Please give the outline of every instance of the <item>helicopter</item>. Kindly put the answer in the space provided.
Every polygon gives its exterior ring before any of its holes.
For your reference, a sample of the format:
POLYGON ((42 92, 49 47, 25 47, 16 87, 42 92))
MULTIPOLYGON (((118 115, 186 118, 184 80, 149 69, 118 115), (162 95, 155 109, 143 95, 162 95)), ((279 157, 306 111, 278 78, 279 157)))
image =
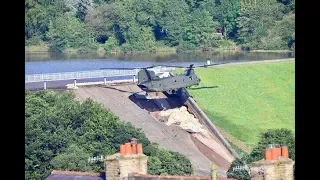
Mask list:
POLYGON ((160 65, 148 66, 150 67, 134 68, 99 68, 102 69, 141 69, 138 73, 138 81, 137 85, 139 88, 147 93, 150 92, 166 92, 170 94, 174 94, 178 92, 183 88, 187 88, 191 86, 198 85, 199 85, 200 81, 201 81, 199 77, 197 77, 196 73, 195 75, 194 68, 202 67, 206 67, 218 65, 222 64, 224 63, 221 63, 217 64, 211 64, 207 65, 195 66, 192 63, 189 67, 181 66, 160 65), (162 78, 156 75, 154 71, 147 69, 150 69, 158 66, 167 67, 185 68, 185 70, 183 74, 179 74, 174 76, 171 74, 167 77, 162 77, 162 78))

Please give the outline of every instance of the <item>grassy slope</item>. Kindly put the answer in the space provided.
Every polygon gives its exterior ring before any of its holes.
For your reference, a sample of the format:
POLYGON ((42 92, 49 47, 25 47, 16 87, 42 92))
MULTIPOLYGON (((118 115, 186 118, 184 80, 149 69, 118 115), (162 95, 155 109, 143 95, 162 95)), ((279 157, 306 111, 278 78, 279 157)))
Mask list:
POLYGON ((271 128, 287 128, 294 131, 295 127, 294 118, 294 89, 295 85, 294 78, 294 61, 288 62, 266 63, 236 65, 232 66, 225 66, 209 68, 196 69, 196 73, 202 80, 200 86, 219 86, 216 88, 191 90, 193 89, 188 89, 189 93, 192 95, 199 105, 214 123, 232 135, 250 146, 257 143, 259 133, 271 128))

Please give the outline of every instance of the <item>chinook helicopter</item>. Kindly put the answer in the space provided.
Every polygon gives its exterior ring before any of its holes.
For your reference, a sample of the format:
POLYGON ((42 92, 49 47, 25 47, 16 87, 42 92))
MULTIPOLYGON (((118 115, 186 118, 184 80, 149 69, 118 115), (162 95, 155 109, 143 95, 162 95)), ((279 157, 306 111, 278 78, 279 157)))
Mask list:
POLYGON ((170 94, 174 94, 181 90, 183 88, 187 88, 191 86, 198 85, 200 85, 199 84, 201 80, 196 75, 194 71, 194 68, 203 67, 215 66, 216 65, 224 64, 225 63, 221 63, 217 64, 214 64, 198 66, 194 66, 194 63, 187 67, 183 66, 158 65, 140 68, 100 68, 103 69, 141 69, 138 73, 138 81, 137 85, 139 88, 147 93, 150 92, 166 92, 170 94), (147 70, 158 66, 165 67, 186 68, 183 74, 179 74, 174 76, 170 74, 168 77, 158 77, 153 70, 147 70))

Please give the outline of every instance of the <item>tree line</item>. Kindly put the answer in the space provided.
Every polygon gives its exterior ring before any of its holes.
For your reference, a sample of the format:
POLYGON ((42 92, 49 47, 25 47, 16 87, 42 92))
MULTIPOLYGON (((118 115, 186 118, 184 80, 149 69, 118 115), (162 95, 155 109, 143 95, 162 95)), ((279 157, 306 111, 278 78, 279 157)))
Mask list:
POLYGON ((137 138, 139 143, 143 144, 144 154, 148 156, 148 173, 157 175, 164 174, 189 175, 193 172, 190 160, 180 153, 169 151, 165 149, 160 149, 157 144, 150 142, 141 130, 134 127, 129 123, 121 122, 118 117, 98 103, 88 99, 81 103, 75 99, 74 94, 70 92, 66 93, 62 93, 49 90, 44 90, 36 92, 31 92, 27 90, 25 92, 25 179, 45 179, 53 169, 66 170, 104 172, 104 162, 97 161, 90 163, 87 158, 93 157, 97 157, 110 155, 119 152, 120 145, 128 141, 133 137, 137 138))
POLYGON ((25 0, 25 46, 32 46, 47 45, 50 51, 64 51, 68 49, 75 49, 79 51, 92 51, 97 49, 131 51, 147 51, 174 48, 178 51, 198 49, 209 49, 230 47, 236 44, 244 49, 294 49, 295 39, 295 0, 169 0, 44 0, 40 1, 34 0, 25 0))

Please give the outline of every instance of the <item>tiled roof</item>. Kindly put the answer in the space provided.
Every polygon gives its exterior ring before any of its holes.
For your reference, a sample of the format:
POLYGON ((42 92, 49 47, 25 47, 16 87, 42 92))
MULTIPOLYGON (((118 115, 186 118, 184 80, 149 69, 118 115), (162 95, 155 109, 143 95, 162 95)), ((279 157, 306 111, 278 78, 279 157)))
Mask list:
MULTIPOLYGON (((131 175, 130 173, 130 177, 134 178, 136 180, 211 180, 211 177, 209 176, 188 176, 170 175, 148 175, 150 174, 144 175, 136 173, 132 173, 131 175)), ((229 178, 217 177, 217 180, 235 180, 237 179, 229 178)))
POLYGON ((51 173, 45 180, 106 180, 105 174, 103 173, 85 172, 69 171, 65 171, 53 170, 51 173))

